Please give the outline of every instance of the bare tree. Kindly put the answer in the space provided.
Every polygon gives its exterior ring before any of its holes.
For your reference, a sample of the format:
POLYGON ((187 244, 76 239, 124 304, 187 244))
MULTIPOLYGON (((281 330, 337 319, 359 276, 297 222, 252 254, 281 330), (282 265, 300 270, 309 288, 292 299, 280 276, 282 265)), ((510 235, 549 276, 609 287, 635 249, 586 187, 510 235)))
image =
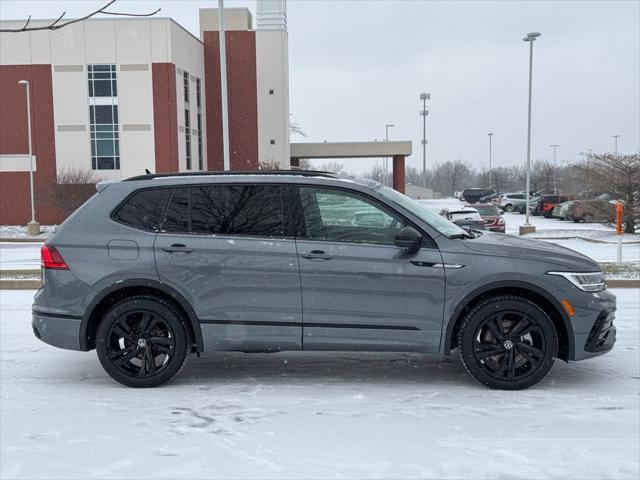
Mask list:
POLYGON ((114 4, 117 0, 110 0, 109 2, 99 9, 79 18, 70 20, 62 21, 66 14, 65 10, 56 20, 47 25, 39 26, 30 26, 31 16, 29 16, 24 26, 20 28, 0 29, 0 32, 7 33, 16 33, 43 30, 57 30, 72 24, 84 21, 98 15, 112 15, 132 17, 146 17, 153 16, 162 10, 159 8, 153 12, 142 14, 137 14, 121 12, 109 11, 106 9, 114 4))
POLYGON ((585 183, 594 191, 610 192, 620 196, 625 204, 623 216, 626 233, 635 233, 636 220, 640 214, 640 154, 624 155, 618 155, 610 153, 602 154, 595 154, 589 153, 583 163, 575 166, 583 176, 585 183))
POLYGON ((280 170, 280 164, 277 160, 269 159, 270 160, 266 160, 259 162, 259 170, 280 170))
POLYGON ((385 173, 384 169, 382 165, 377 164, 372 167, 372 169, 364 173, 363 177, 371 179, 382 183, 384 181, 385 173))
POLYGON ((442 192, 448 195, 453 196, 455 192, 462 189, 465 183, 469 181, 473 176, 473 172, 469 164, 459 159, 452 161, 448 161, 439 165, 437 171, 437 176, 439 180, 438 191, 442 192))
POLYGON ((344 167, 344 165, 338 162, 334 161, 331 161, 321 164, 318 168, 319 171, 330 172, 338 174, 343 173, 344 167))
POLYGON ((65 218, 74 211, 96 192, 95 185, 99 180, 94 174, 92 170, 81 169, 72 167, 67 167, 59 171, 56 179, 50 181, 44 185, 40 192, 39 197, 41 201, 49 205, 58 211, 60 218, 65 218))

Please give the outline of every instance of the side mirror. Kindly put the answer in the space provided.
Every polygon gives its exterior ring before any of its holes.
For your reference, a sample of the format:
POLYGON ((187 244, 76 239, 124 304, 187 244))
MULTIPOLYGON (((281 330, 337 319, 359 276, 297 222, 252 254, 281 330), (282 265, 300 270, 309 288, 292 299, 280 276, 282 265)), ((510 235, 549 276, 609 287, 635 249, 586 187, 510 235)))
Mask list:
POLYGON ((422 235, 416 230, 412 227, 406 226, 397 233, 394 240, 395 245, 408 251, 408 253, 415 253, 420 250, 422 245, 423 239, 422 235))

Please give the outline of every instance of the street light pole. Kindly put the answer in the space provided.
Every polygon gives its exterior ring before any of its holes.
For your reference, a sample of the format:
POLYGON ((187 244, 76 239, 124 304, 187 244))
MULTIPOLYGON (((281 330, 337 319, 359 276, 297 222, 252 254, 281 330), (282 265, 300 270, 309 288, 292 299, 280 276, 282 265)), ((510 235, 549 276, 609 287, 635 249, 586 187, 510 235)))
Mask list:
POLYGON ((419 112, 423 119, 423 128, 422 149, 423 159, 422 182, 424 187, 426 187, 426 147, 427 143, 426 134, 426 119, 428 115, 428 111, 426 107, 426 101, 430 99, 430 93, 421 93, 420 98, 423 102, 423 109, 419 112))
POLYGON ((533 54, 533 41, 542 34, 535 32, 530 32, 523 39, 523 41, 528 42, 530 47, 529 56, 529 78, 528 101, 528 117, 527 140, 527 159, 526 182, 526 213, 525 224, 520 229, 520 234, 535 232, 535 227, 530 224, 530 186, 531 176, 530 172, 531 168, 531 160, 530 156, 531 152, 531 116, 532 94, 532 76, 533 54))
POLYGON ((553 148, 553 179, 554 193, 558 194, 556 183, 556 149, 561 145, 557 144, 553 144, 549 146, 553 148))
POLYGON ((230 170, 230 159, 228 105, 227 75, 226 60, 225 30, 224 19, 224 0, 218 0, 219 41, 220 68, 221 74, 221 97, 223 149, 223 167, 224 171, 230 170))
MULTIPOLYGON (((384 173, 383 184, 387 185, 387 181, 388 165, 388 157, 384 157, 384 173)), ((388 142, 389 140, 389 128, 396 126, 393 124, 386 124, 385 127, 385 141, 388 142)))
POLYGON ((613 135, 614 141, 614 150, 616 157, 618 153, 618 138, 620 137, 619 133, 618 135, 613 135))
POLYGON ((493 133, 488 133, 489 141, 489 187, 487 188, 491 189, 492 183, 492 139, 493 133))
POLYGON ((26 97, 27 118, 28 140, 29 168, 30 191, 31 203, 31 220, 27 226, 28 235, 38 235, 40 232, 40 228, 39 224, 35 219, 35 193, 34 189, 33 166, 32 143, 31 117, 30 100, 30 85, 28 80, 21 80, 17 83, 25 87, 26 97))

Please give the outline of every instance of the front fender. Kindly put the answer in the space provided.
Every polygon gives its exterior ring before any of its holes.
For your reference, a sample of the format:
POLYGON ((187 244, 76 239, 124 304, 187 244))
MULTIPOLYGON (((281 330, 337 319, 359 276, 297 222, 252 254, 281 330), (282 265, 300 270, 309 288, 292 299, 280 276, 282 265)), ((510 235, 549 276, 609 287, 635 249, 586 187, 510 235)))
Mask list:
MULTIPOLYGON (((495 279, 478 284, 470 284, 456 292, 452 299, 447 299, 444 318, 443 333, 440 344, 440 352, 447 356, 450 352, 450 347, 453 337, 455 325, 461 313, 475 300, 488 292, 509 289, 516 289, 528 291, 541 296, 551 303, 561 318, 568 335, 568 358, 573 358, 575 348, 573 327, 565 310, 559 301, 544 288, 529 281, 511 278, 495 279)), ((447 291, 449 291, 449 278, 447 278, 447 291)))

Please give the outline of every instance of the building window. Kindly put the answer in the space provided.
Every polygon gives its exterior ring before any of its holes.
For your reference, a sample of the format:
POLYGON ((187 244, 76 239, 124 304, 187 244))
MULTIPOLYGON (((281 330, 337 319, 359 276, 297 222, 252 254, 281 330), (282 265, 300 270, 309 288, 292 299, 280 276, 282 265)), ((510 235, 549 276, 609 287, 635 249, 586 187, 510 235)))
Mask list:
POLYGON ((116 69, 116 65, 87 65, 88 77, 89 97, 117 97, 116 69))
POLYGON ((276 141, 273 139, 271 139, 270 142, 271 145, 275 145, 276 141))
POLYGON ((204 170, 203 161, 203 142, 202 119, 201 96, 201 79, 196 77, 196 91, 197 113, 197 131, 198 153, 198 166, 199 170, 204 170))
POLYGON ((274 91, 273 89, 269 89, 268 93, 270 94, 268 95, 274 95, 274 91))
POLYGON ((88 65, 89 107, 92 170, 120 170, 119 137, 118 104, 116 74, 116 65, 88 65))
POLYGON ((184 111, 185 115, 185 136, 186 158, 186 166, 187 170, 192 170, 191 145, 191 139, 190 116, 190 111, 186 107, 184 111))
POLYGON ((187 71, 183 71, 183 81, 184 99, 185 103, 189 103, 189 75, 187 71))

